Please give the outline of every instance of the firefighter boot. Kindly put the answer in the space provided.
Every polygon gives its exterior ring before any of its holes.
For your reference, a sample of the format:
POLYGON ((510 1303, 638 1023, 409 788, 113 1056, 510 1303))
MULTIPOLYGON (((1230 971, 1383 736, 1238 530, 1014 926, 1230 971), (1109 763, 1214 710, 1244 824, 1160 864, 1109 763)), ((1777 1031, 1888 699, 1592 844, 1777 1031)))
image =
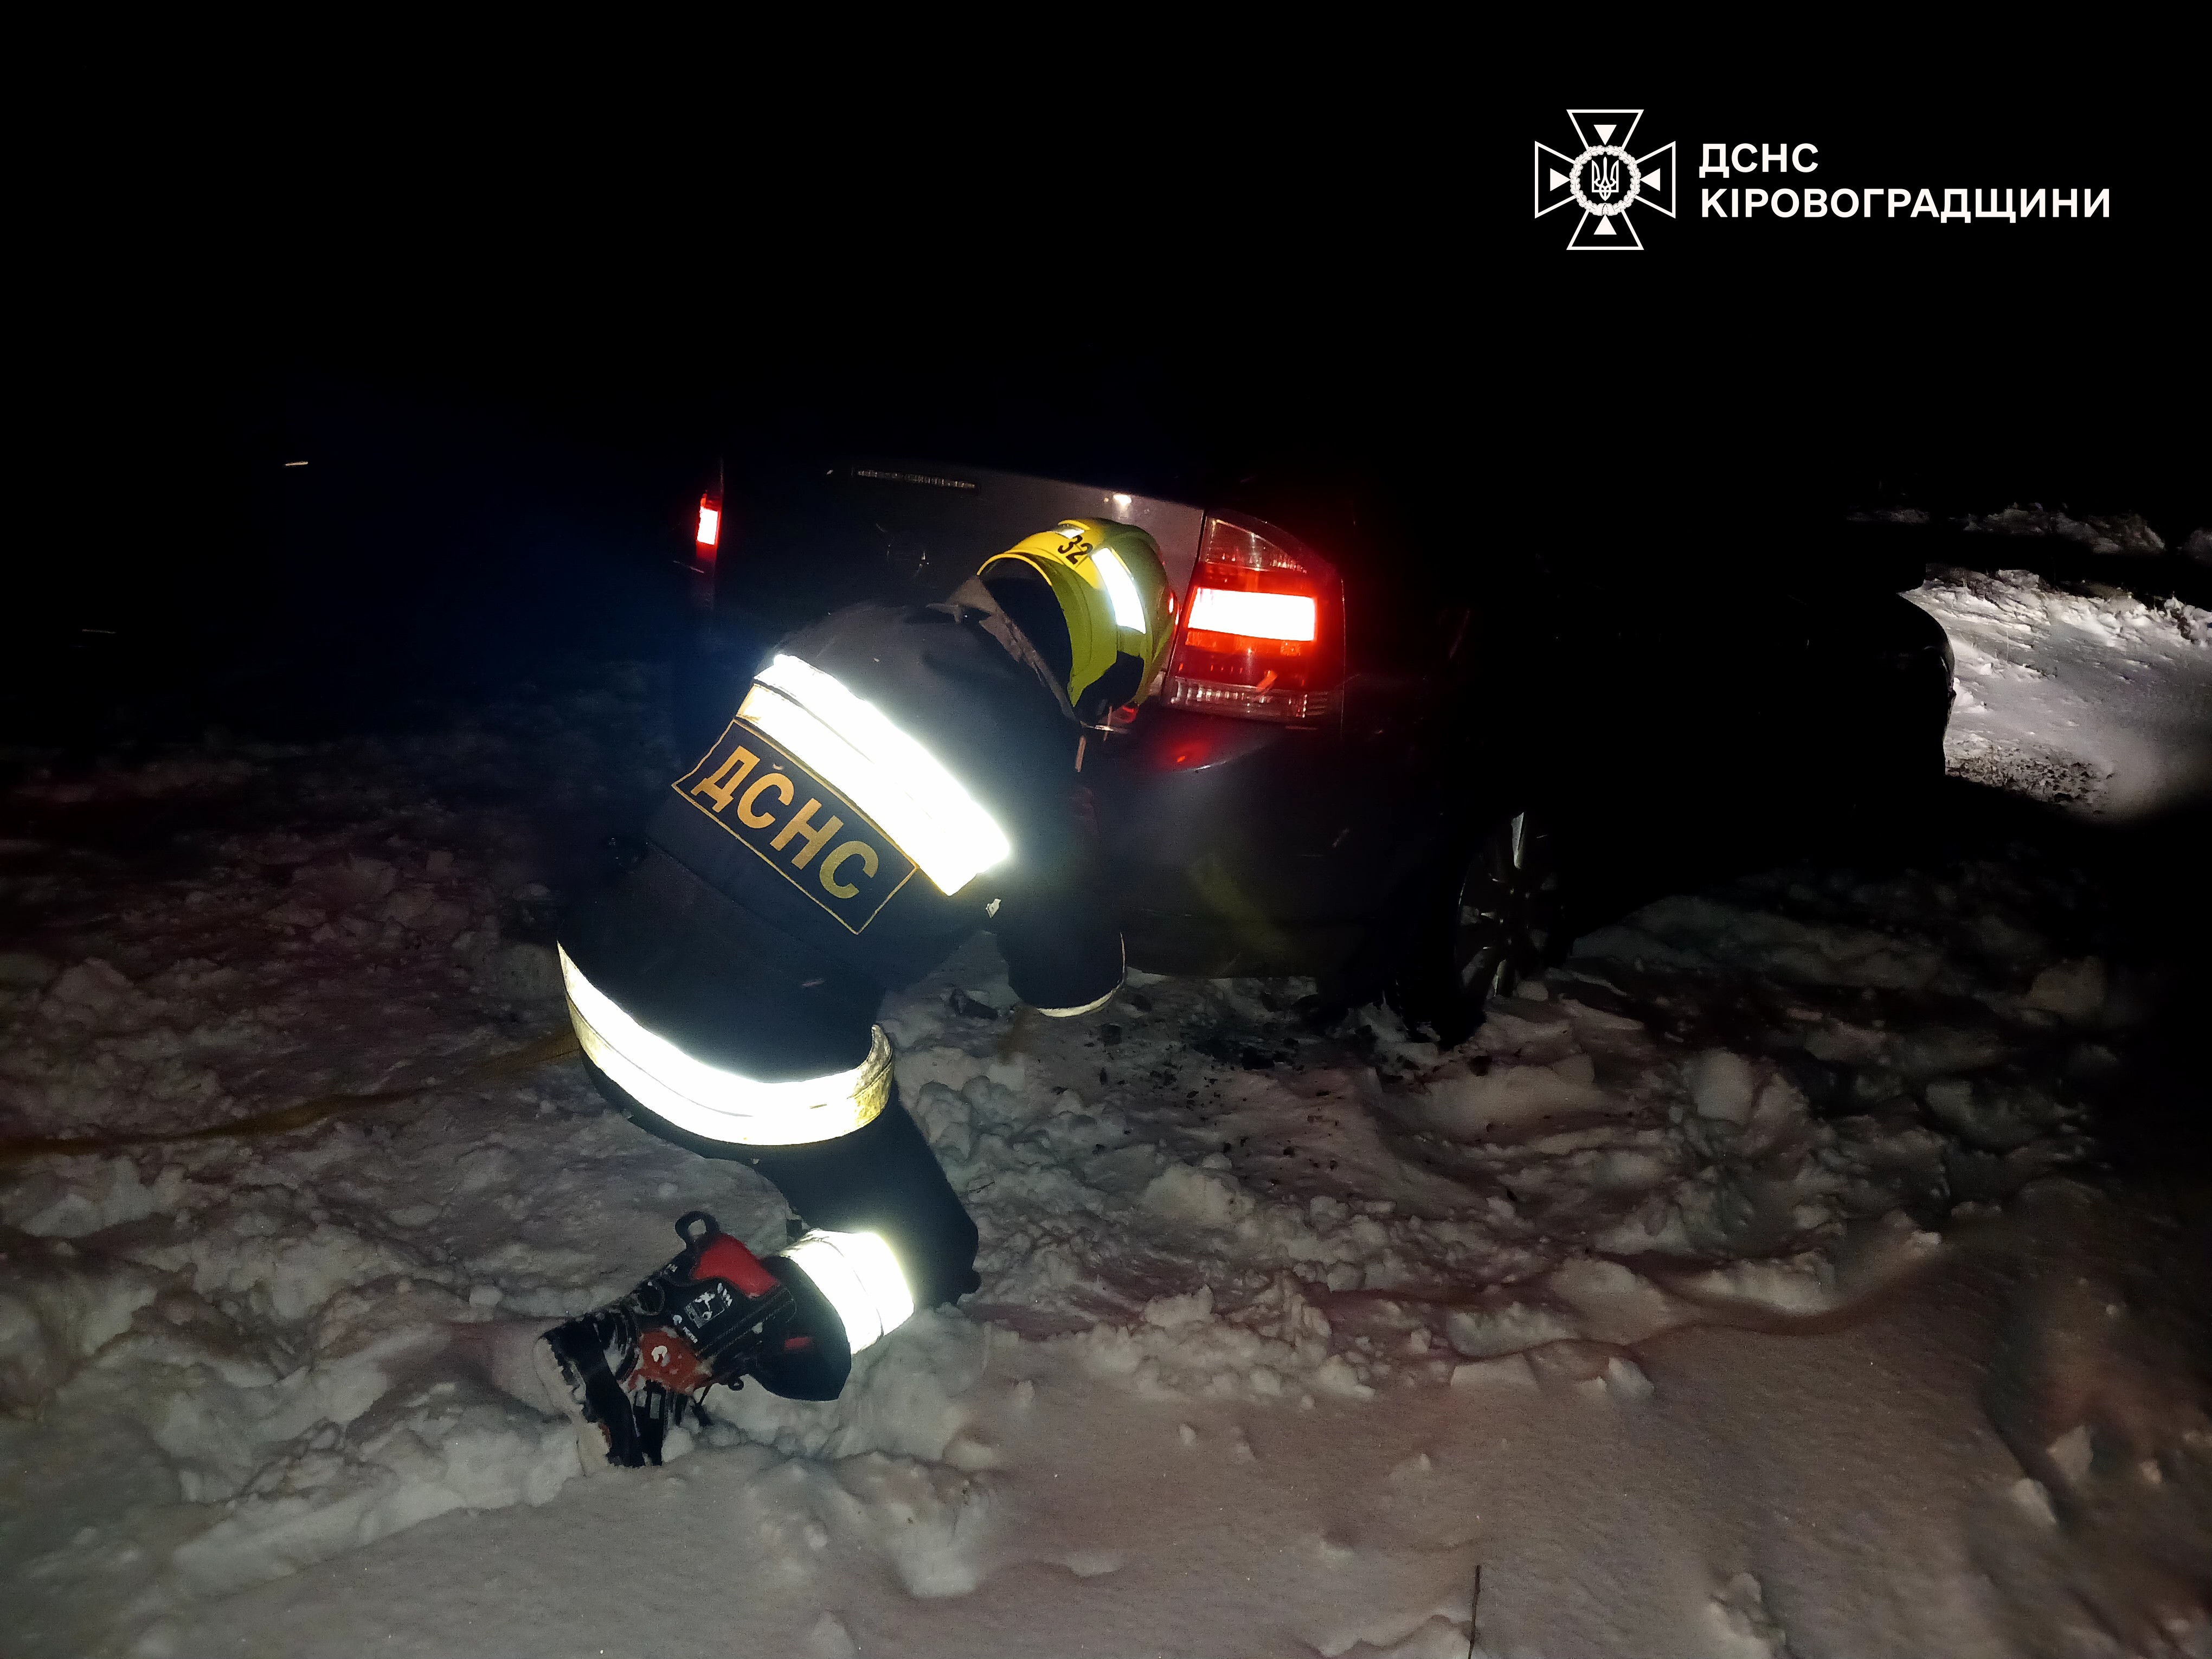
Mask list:
POLYGON ((585 1468, 658 1465, 667 1431, 690 1415, 703 1422, 702 1397, 716 1382, 734 1389, 750 1374, 778 1394, 811 1399, 832 1398, 842 1388, 851 1362, 841 1322, 802 1271, 784 1259, 759 1260, 703 1212, 690 1212, 675 1224, 685 1249, 620 1300, 548 1331, 533 1346, 533 1361, 543 1388, 574 1419, 585 1468))

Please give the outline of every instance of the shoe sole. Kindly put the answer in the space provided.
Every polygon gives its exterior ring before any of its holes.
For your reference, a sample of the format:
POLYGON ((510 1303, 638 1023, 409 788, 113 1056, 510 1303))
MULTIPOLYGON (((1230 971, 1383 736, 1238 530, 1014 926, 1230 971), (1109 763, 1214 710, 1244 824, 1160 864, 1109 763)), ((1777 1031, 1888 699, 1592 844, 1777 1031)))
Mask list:
POLYGON ((602 1474, 615 1467, 609 1462, 610 1442, 601 1427, 587 1419, 560 1361, 548 1340, 541 1335, 532 1346, 532 1370, 544 1394, 571 1422, 582 1468, 586 1476, 602 1474))

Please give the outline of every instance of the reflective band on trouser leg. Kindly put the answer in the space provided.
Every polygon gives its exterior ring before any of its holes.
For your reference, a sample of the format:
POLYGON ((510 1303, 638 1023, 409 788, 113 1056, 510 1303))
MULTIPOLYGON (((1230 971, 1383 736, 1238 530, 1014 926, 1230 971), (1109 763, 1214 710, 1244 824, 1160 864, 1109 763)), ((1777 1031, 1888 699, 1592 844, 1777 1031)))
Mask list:
POLYGON ((1097 1011, 1110 1002, 1122 987, 1118 981, 1115 986, 1100 996, 1083 1005, 1066 1007, 1039 1007, 1036 1012, 1051 1018, 1066 1018, 1078 1016, 1097 1011))
POLYGON ((1123 987, 1127 977, 1126 942, 1117 937, 1121 961, 1121 971, 1114 986, 1103 994, 1081 1005, 1061 1007, 1039 1006, 1037 1011, 1049 1018, 1066 1018, 1078 1016, 1096 1011, 1112 1000, 1123 987))
POLYGON ((871 1124, 847 1137, 802 1146, 761 1149, 747 1160, 780 1190, 809 1229, 841 1234, 874 1233, 890 1245, 916 1305, 927 1307, 957 1299, 977 1288, 974 1267, 978 1242, 976 1229, 928 1143, 893 1087, 885 1108, 871 1124))
POLYGON ((682 1130, 712 1141, 758 1146, 792 1146, 832 1139, 866 1126, 881 1113, 890 1095, 893 1064, 889 1042, 880 1027, 873 1028, 869 1053, 860 1065, 848 1071, 805 1080, 762 1082, 702 1060, 642 1026, 584 976, 564 949, 558 951, 572 1018, 581 1048, 606 1077, 642 1105, 682 1130))
POLYGON ((841 1316, 851 1351, 856 1353, 905 1322, 914 1312, 913 1297, 891 1246, 875 1232, 834 1232, 817 1230, 806 1234, 781 1254, 803 1270, 841 1316))

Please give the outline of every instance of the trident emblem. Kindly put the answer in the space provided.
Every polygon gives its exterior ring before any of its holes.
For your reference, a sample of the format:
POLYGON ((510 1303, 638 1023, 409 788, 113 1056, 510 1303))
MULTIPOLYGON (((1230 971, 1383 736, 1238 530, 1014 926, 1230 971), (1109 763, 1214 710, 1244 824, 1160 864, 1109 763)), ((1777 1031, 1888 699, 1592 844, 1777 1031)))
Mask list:
POLYGON ((1608 202, 1620 188, 1620 161, 1618 158, 1601 156, 1593 161, 1589 171, 1589 187, 1601 202, 1608 202))

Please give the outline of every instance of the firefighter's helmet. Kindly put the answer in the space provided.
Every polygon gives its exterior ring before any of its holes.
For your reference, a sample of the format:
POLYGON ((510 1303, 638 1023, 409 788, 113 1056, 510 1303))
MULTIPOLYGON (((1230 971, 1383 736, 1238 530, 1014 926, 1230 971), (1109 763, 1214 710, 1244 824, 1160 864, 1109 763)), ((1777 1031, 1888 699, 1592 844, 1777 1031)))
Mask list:
POLYGON ((1033 571, 1048 587, 1066 628, 1069 665, 1066 688, 1071 703, 1084 720, 1102 722, 1113 708, 1136 704, 1151 693, 1162 670, 1173 633, 1176 601, 1154 538, 1141 528, 1107 520, 1073 519, 1028 538, 985 562, 981 574, 988 583, 1033 571))

